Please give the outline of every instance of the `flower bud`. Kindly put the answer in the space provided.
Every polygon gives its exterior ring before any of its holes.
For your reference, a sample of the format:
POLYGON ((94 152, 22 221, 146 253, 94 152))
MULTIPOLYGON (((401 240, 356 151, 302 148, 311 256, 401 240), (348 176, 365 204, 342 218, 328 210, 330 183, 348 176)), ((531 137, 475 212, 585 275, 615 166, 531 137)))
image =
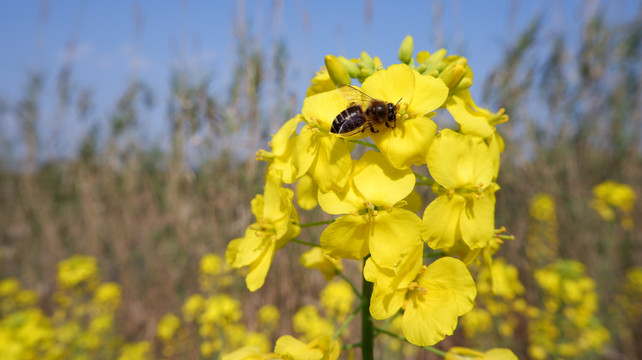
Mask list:
POLYGON ((342 56, 340 56, 337 58, 339 61, 347 71, 351 78, 356 78, 360 76, 360 72, 358 67, 356 63, 342 56))
POLYGON ((413 42, 413 38, 409 35, 405 37, 400 46, 398 56, 400 61, 409 65, 412 60, 413 48, 414 45, 413 42))
POLYGON ((350 84, 351 82, 351 78, 346 69, 337 58, 333 55, 327 55, 325 58, 325 62, 326 68, 331 78, 335 85, 350 84))
POLYGON ((442 79, 448 88, 452 91, 456 89, 459 90, 468 87, 472 84, 472 73, 468 72, 469 68, 467 65, 467 59, 462 57, 450 64, 439 74, 439 78, 442 79))
MULTIPOLYGON (((444 61, 447 51, 442 48, 426 57, 422 63, 425 67, 425 72, 430 72, 434 70, 441 71, 446 65, 444 61)), ((426 55, 421 55, 423 59, 426 55)))
POLYGON ((360 63, 361 64, 363 68, 367 68, 371 70, 375 70, 374 61, 367 52, 361 52, 360 63))

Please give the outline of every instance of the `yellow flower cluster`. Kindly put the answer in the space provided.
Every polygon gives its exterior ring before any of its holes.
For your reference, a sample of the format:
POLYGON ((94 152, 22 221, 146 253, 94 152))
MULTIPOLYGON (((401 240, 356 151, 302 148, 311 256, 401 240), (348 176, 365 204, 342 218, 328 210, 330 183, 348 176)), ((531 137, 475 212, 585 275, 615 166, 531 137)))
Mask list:
POLYGON ((536 319, 529 324, 529 336, 530 340, 529 355, 535 359, 559 358, 570 359, 582 359, 600 353, 611 339, 608 331, 600 322, 597 316, 598 302, 594 281, 586 275, 584 267, 581 263, 571 260, 560 260, 545 268, 536 271, 535 278, 543 294, 542 303, 544 307, 539 313, 536 319))
POLYGON ((541 268, 558 258, 559 249, 558 228, 555 200, 550 194, 540 193, 532 197, 530 205, 530 214, 528 234, 527 239, 526 254, 532 267, 536 269, 541 268))
POLYGON ((190 295, 182 306, 182 317, 171 313, 164 316, 159 320, 156 333, 161 345, 163 358, 184 358, 192 356, 194 349, 198 349, 201 358, 211 358, 218 357, 235 349, 246 348, 261 354, 267 353, 271 347, 272 332, 278 327, 280 314, 277 308, 271 305, 266 305, 258 310, 258 320, 255 324, 257 330, 249 330, 242 321, 243 313, 241 302, 223 291, 233 280, 231 270, 225 261, 216 254, 206 254, 200 261, 199 281, 201 288, 201 293, 190 295))
POLYGON ((531 317, 537 314, 537 309, 529 305, 524 298, 525 289, 519 278, 518 268, 506 263, 505 259, 499 258, 493 261, 491 266, 482 268, 477 275, 477 283, 478 295, 475 308, 465 315, 462 320, 466 336, 470 339, 475 339, 477 344, 490 343, 498 343, 502 345, 509 345, 508 341, 514 337, 516 328, 522 316, 531 317), (498 336, 493 336, 496 332, 498 336))
POLYGON ((54 295, 56 306, 51 317, 37 307, 38 297, 33 291, 23 289, 18 281, 12 277, 0 280, 0 359, 14 360, 35 359, 104 359, 137 360, 151 359, 150 343, 126 344, 115 329, 115 314, 121 302, 121 289, 118 284, 110 282, 102 282, 96 259, 88 256, 76 255, 59 263, 57 272, 58 290, 54 295))
POLYGON ((637 197, 633 189, 628 185, 619 183, 612 181, 606 181, 596 186, 593 190, 594 196, 591 202, 591 205, 605 221, 614 221, 616 218, 615 208, 621 213, 620 225, 626 230, 633 230, 634 224, 632 214, 637 197))
MULTIPOLYGON (((335 220, 315 224, 329 224, 320 236, 320 247, 305 254, 300 261, 305 267, 319 269, 328 280, 342 270, 341 259, 364 260, 363 277, 374 286, 368 299, 370 316, 378 320, 390 319, 401 311, 402 334, 410 343, 421 346, 432 346, 454 332, 459 317, 471 310, 477 292, 474 281, 467 267, 482 252, 488 261, 498 245, 495 229, 495 192, 500 189, 496 182, 504 143, 495 126, 508 120, 503 110, 493 113, 476 105, 470 94, 473 74, 465 58, 446 54, 443 49, 431 54, 423 50, 413 58, 413 40, 407 36, 399 50, 400 63, 384 67, 380 59, 363 52, 358 60, 326 55, 325 65, 312 81, 300 113, 285 123, 272 138, 270 149, 257 151, 257 159, 268 162, 264 192, 251 202, 256 222, 248 227, 244 237, 233 240, 228 245, 226 259, 233 268, 249 267, 246 283, 249 290, 255 291, 263 285, 275 252, 293 240, 304 243, 296 238, 307 224, 299 224, 295 203, 304 211, 319 206, 325 213, 336 216, 335 220), (439 129, 432 119, 438 111, 448 112, 455 119, 457 129, 439 129), (437 196, 423 208, 416 186, 429 188, 437 196), (424 262, 424 253, 453 254, 424 262), (354 78, 361 86, 351 85, 354 78)), ((294 343, 293 338, 276 343, 280 350, 288 346, 311 347, 310 343, 294 343)), ((322 340, 325 358, 335 350, 331 343, 322 340)), ((334 303, 336 314, 349 311, 334 303)))

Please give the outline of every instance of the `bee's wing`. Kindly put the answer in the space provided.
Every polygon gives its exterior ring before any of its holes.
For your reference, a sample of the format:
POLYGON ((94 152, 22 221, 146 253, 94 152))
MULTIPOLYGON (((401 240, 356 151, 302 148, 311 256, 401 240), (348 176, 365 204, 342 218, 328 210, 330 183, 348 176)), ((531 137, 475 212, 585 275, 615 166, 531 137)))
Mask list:
POLYGON ((372 102, 374 99, 359 89, 350 85, 346 85, 342 84, 337 87, 337 90, 352 104, 359 105, 363 108, 367 108, 370 102, 372 102))

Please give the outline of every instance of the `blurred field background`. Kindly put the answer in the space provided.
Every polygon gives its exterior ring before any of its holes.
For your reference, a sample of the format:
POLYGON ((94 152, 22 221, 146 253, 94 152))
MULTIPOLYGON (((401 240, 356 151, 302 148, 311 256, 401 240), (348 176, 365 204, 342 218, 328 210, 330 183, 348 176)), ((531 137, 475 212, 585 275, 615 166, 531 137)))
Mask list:
MULTIPOLYGON (((57 263, 77 253, 96 257, 104 279, 121 284, 124 298, 117 314, 117 328, 129 341, 154 340, 158 321, 167 312, 178 312, 186 298, 198 291, 199 260, 207 253, 223 254, 228 241, 239 236, 253 220, 249 203, 262 188, 264 164, 254 160, 255 150, 268 147, 269 135, 300 109, 306 84, 323 62, 323 57, 307 59, 309 67, 293 68, 294 59, 311 54, 288 46, 279 36, 266 36, 256 21, 268 28, 283 27, 289 20, 278 16, 281 1, 261 3, 270 11, 252 13, 253 2, 236 4, 229 15, 235 46, 227 50, 229 68, 213 69, 181 63, 166 66, 167 95, 133 71, 113 101, 99 98, 101 83, 89 83, 75 73, 75 61, 64 62, 58 69, 8 69, 20 73, 21 85, 12 95, 0 93, 0 276, 18 278, 24 287, 35 290, 45 311, 53 309, 57 263)), ((511 120, 498 129, 506 141, 497 195, 496 226, 504 225, 516 238, 503 246, 499 255, 519 268, 526 299, 535 303, 538 297, 532 271, 557 257, 581 261, 594 280, 599 298, 599 317, 612 336, 603 359, 642 359, 642 318, 621 318, 612 313, 629 269, 642 265, 642 209, 638 200, 632 214, 633 229, 624 229, 617 221, 605 222, 590 205, 594 187, 607 179, 627 184, 642 198, 642 8, 627 2, 576 2, 571 9, 574 22, 562 20, 558 6, 531 13, 526 21, 514 24, 521 2, 507 2, 506 19, 494 14, 478 14, 487 21, 514 23, 493 48, 500 48, 485 74, 480 76, 465 46, 468 34, 460 29, 452 35, 444 24, 457 20, 457 14, 445 14, 442 1, 424 3, 423 34, 408 33, 435 46, 431 52, 443 46, 452 54, 468 56, 476 76, 473 88, 480 104, 494 110, 504 107, 511 120), (555 248, 537 255, 530 212, 531 199, 538 193, 549 193, 556 203, 555 248)), ((230 291, 242 299, 248 314, 264 303, 273 303, 282 311, 280 334, 292 333, 289 315, 315 298, 324 283, 320 275, 300 270, 298 257, 305 249, 293 244, 278 253, 263 290, 249 296, 240 279, 230 291)), ((365 1, 352 16, 371 28, 381 27, 377 3, 365 1)), ((383 45, 374 38, 357 49, 347 48, 336 54, 354 58, 374 42, 395 56, 401 37, 383 45)), ((527 330, 517 327, 512 344, 516 353, 526 357, 527 330)), ((145 13, 132 1, 133 37, 144 28, 145 13)), ((15 15, 46 22, 46 8, 57 4, 40 2, 40 12, 15 15)), ((321 230, 303 231, 302 239, 314 242, 321 230)), ((351 36, 348 24, 343 30, 327 29, 335 37, 351 36)), ((303 18, 316 15, 306 12, 306 2, 294 3, 303 18)), ((313 214, 303 214, 302 223, 321 219, 313 214)), ((70 45, 82 38, 82 32, 71 32, 70 45)))

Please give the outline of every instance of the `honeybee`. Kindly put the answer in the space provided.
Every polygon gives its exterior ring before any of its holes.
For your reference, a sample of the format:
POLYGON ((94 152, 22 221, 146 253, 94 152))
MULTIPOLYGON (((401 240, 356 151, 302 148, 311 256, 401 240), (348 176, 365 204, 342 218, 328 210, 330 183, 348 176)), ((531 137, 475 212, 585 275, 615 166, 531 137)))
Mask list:
POLYGON ((330 132, 346 136, 354 135, 367 129, 374 133, 378 132, 373 125, 384 124, 389 128, 396 128, 396 104, 388 103, 382 100, 374 99, 360 90, 350 85, 339 85, 338 90, 350 103, 349 107, 337 115, 333 121, 330 132))

